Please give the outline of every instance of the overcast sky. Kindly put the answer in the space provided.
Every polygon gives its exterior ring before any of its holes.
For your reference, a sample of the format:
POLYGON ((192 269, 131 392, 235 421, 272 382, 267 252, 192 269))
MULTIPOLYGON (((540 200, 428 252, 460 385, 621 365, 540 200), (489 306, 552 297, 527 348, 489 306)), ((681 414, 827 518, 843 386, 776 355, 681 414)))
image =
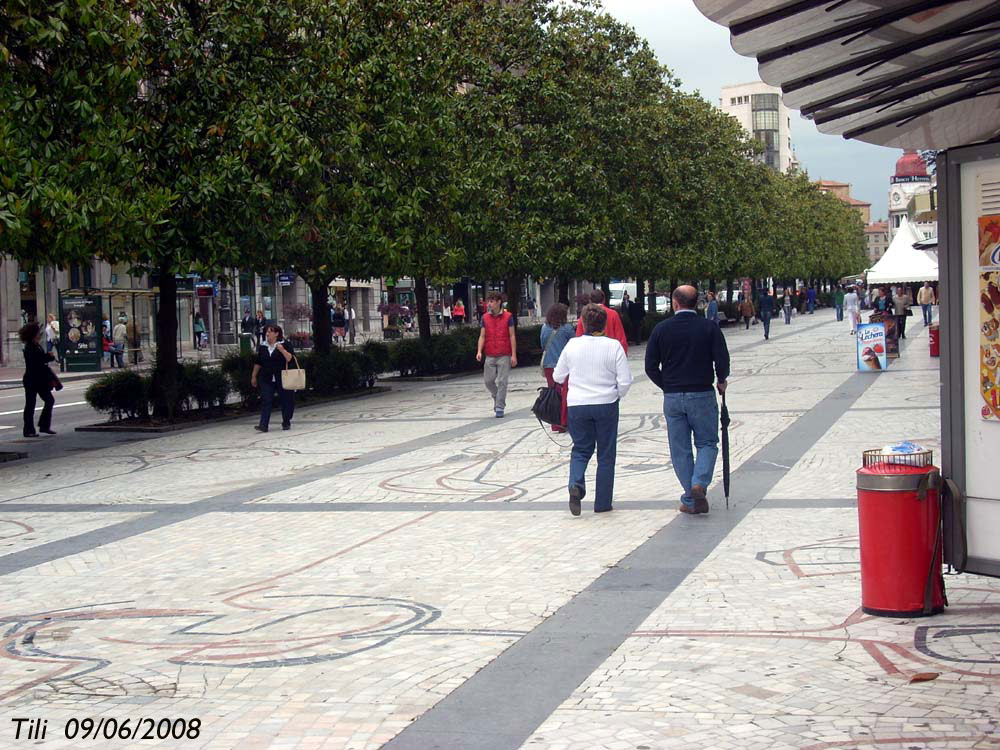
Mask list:
MULTIPOLYGON (((732 49, 728 30, 702 16, 691 0, 603 0, 604 7, 615 18, 632 26, 647 39, 662 64, 671 69, 686 91, 697 91, 712 104, 718 104, 720 90, 723 85, 759 80, 756 60, 738 55, 732 49)), ((798 160, 812 179, 826 179, 850 183, 853 197, 872 203, 872 220, 886 217, 889 180, 901 151, 819 133, 811 121, 804 119, 795 111, 792 115, 791 136, 798 160)))

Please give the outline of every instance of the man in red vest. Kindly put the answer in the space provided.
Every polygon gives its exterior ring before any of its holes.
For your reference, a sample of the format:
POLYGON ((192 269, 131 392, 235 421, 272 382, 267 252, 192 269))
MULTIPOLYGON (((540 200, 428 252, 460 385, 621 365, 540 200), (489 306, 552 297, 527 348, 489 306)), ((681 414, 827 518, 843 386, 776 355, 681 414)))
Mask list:
POLYGON ((488 296, 488 310, 482 317, 480 324, 481 329, 477 349, 477 361, 484 362, 484 380, 487 388, 493 397, 495 417, 500 418, 504 416, 505 402, 510 368, 517 366, 516 338, 515 320, 510 312, 502 309, 503 296, 498 292, 491 292, 488 296))
MULTIPOLYGON (((604 304, 605 300, 604 292, 598 288, 590 292, 590 303, 602 305, 607 313, 607 320, 605 330, 605 337, 617 339, 621 344, 624 351, 627 355, 628 349, 628 343, 626 333, 617 311, 610 307, 604 304)), ((584 332, 582 317, 577 320, 576 336, 582 336, 584 332)))

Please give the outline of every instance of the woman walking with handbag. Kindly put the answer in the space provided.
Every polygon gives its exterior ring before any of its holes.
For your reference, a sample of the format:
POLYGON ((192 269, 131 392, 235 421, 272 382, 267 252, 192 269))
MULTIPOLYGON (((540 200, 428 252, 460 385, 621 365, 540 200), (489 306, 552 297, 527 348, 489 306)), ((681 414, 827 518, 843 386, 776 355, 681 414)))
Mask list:
POLYGON ((269 324, 264 327, 265 342, 259 347, 251 378, 251 385, 256 388, 259 382, 261 393, 261 414, 259 424, 255 426, 256 431, 267 432, 274 398, 278 396, 282 414, 282 430, 289 430, 294 410, 294 393, 283 387, 281 373, 293 359, 293 348, 284 341, 281 326, 269 324))
POLYGON ((542 327, 540 335, 540 342, 543 349, 542 370, 548 386, 559 388, 562 399, 562 408, 561 421, 559 425, 553 424, 550 429, 554 432, 565 432, 567 423, 566 384, 558 386, 553 379, 552 373, 566 344, 575 336, 575 327, 567 322, 568 307, 561 303, 554 303, 547 311, 545 322, 542 327))
POLYGON ((746 329, 749 329, 751 321, 755 314, 755 309, 752 301, 748 295, 741 301, 739 308, 741 317, 744 319, 746 329))
POLYGON ((54 355, 43 350, 40 341, 44 331, 38 323, 28 323, 19 330, 19 336, 24 345, 23 351, 25 364, 25 370, 22 381, 25 392, 25 404, 23 412, 23 437, 38 437, 38 432, 52 435, 56 434, 51 428, 51 419, 54 406, 53 389, 59 381, 47 364, 55 359, 54 355), (41 398, 43 406, 36 433, 34 422, 34 412, 37 398, 41 398))
POLYGON ((579 515, 585 491, 584 474, 596 447, 598 460, 594 506, 595 513, 612 511, 618 421, 619 417, 619 402, 627 393, 633 380, 624 350, 616 339, 604 336, 608 313, 601 304, 589 304, 584 308, 582 316, 585 335, 573 338, 565 346, 551 377, 558 383, 569 381, 566 401, 568 405, 568 429, 573 440, 569 476, 569 504, 572 515, 579 515))

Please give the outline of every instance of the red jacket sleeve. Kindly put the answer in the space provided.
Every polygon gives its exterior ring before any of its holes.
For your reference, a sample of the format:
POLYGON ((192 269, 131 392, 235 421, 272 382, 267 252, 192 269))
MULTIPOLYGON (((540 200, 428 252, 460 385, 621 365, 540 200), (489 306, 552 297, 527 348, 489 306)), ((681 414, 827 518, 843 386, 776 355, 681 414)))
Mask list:
POLYGON ((608 314, 607 335, 616 339, 620 342, 626 355, 628 351, 628 346, 627 337, 622 323, 617 311, 606 307, 608 314))
POLYGON ((576 326, 576 331, 575 336, 579 337, 583 335, 584 331, 583 332, 583 327, 582 318, 578 318, 576 326))

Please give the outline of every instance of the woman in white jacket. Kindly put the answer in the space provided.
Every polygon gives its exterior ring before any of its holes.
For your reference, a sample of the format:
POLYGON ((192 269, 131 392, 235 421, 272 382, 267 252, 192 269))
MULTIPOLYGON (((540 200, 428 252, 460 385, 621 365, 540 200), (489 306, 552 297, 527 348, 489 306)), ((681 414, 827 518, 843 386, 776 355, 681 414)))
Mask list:
POLYGON ((619 405, 619 400, 627 394, 633 380, 623 348, 616 339, 604 337, 608 312, 600 305, 588 304, 581 314, 585 335, 570 340, 563 350, 551 376, 560 384, 569 377, 567 398, 568 410, 568 429, 573 441, 569 477, 569 504, 572 515, 579 515, 585 491, 584 474, 596 447, 598 461, 594 505, 595 513, 612 511, 619 405))

